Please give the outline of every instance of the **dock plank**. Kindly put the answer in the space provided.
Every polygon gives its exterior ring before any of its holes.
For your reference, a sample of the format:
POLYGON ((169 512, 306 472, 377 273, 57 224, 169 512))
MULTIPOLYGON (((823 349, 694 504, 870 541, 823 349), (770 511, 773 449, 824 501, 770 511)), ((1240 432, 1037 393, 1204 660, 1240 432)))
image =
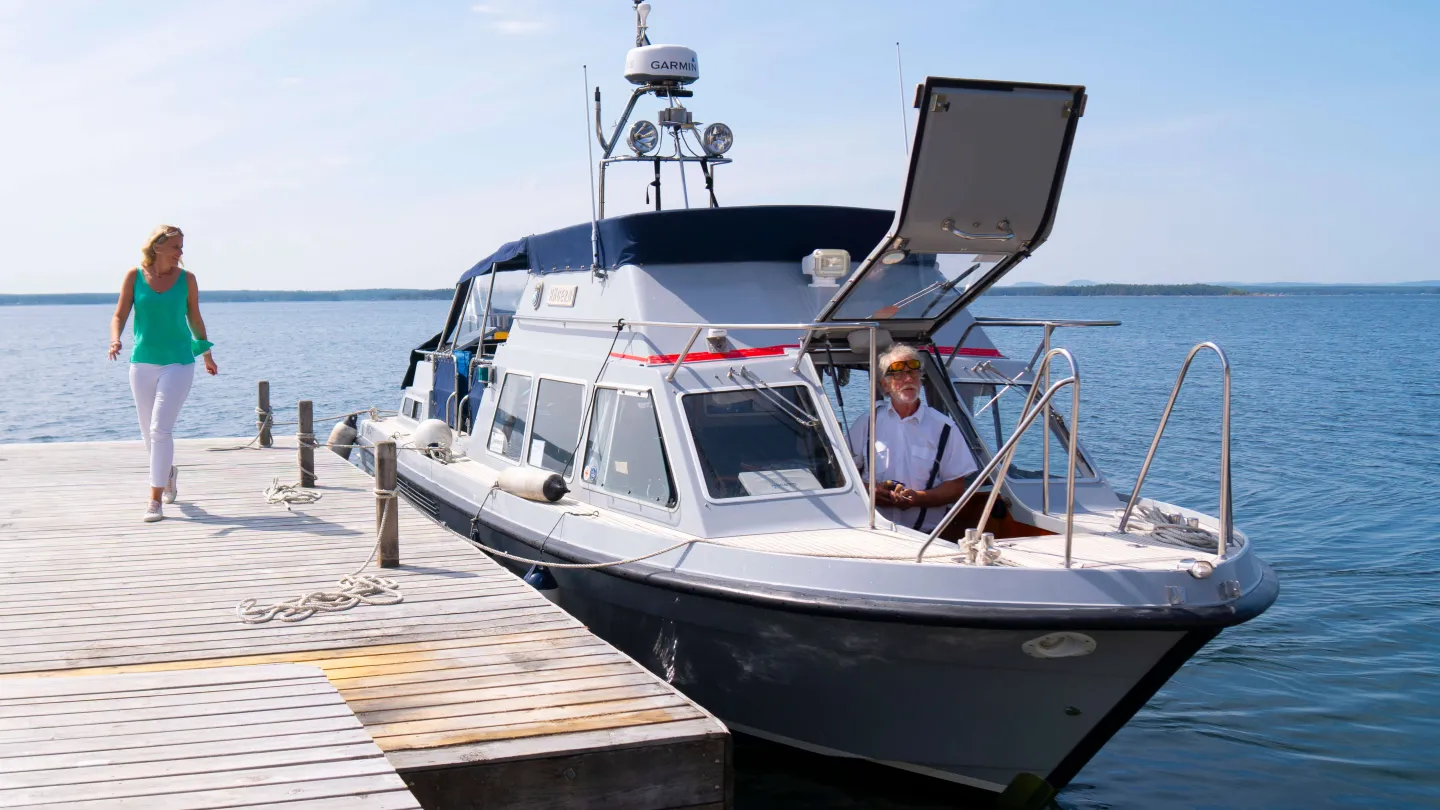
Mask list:
POLYGON ((242 624, 234 608, 245 597, 265 603, 334 587, 336 579, 360 566, 374 546, 374 499, 370 477, 329 452, 315 454, 321 500, 289 508, 265 503, 261 492, 275 479, 288 484, 297 479, 294 439, 278 436, 275 449, 211 452, 206 448, 244 443, 229 439, 177 440, 181 498, 158 524, 140 523, 148 464, 138 442, 0 445, 0 592, 0 767, 0 808, 41 801, 73 807, 167 807, 409 808, 404 783, 426 787, 415 795, 429 808, 474 801, 505 804, 504 784, 527 785, 522 805, 672 807, 728 805, 728 734, 720 722, 586 629, 508 571, 406 503, 398 500, 402 566, 371 571, 396 579, 406 599, 397 605, 358 607, 293 623, 242 624), (404 779, 376 789, 363 744, 383 753, 404 779), (552 785, 556 764, 593 761, 610 765, 579 768, 589 776, 552 785), (683 763, 678 779, 647 772, 651 763, 683 763), (174 779, 192 780, 185 793, 147 793, 174 779), (226 767, 270 777, 243 783, 222 775, 226 767), (96 678, 111 684, 103 695, 85 690, 96 678), (310 677, 281 676, 288 666, 309 670, 310 677))
POLYGON ((354 718, 341 696, 318 667, 293 664, 271 664, 213 670, 190 670, 156 676, 144 673, 61 678, 39 677, 7 681, 0 693, 0 707, 8 707, 9 697, 72 696, 96 708, 87 714, 70 714, 65 703, 26 704, 30 714, 0 724, 0 740, 49 742, 74 736, 103 738, 110 746, 103 751, 68 750, 50 754, 14 748, 0 752, 0 808, 16 808, 62 805, 133 806, 188 808, 215 806, 213 794, 284 784, 290 795, 388 795, 387 806, 416 810, 420 807, 377 745, 354 718), (271 737, 257 738, 249 748, 210 737, 177 743, 163 725, 146 721, 171 718, 170 709, 150 707, 105 708, 106 703, 141 686, 152 691, 217 685, 250 683, 272 689, 279 687, 295 694, 244 701, 244 692, 224 694, 241 700, 192 700, 185 709, 187 719, 200 725, 197 731, 208 732, 234 724, 237 702, 270 705, 270 711, 246 715, 245 725, 264 729, 269 715, 286 723, 289 700, 304 708, 325 707, 331 716, 348 717, 348 725, 287 739, 287 744, 277 746, 271 737), (122 762, 110 757, 113 749, 129 752, 122 762), (218 726, 204 722, 224 718, 218 726))

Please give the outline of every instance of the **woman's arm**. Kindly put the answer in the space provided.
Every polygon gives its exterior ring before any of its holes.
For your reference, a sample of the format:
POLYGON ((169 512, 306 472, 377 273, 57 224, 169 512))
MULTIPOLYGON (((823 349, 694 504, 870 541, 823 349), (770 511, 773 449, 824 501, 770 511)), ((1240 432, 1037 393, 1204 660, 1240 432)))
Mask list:
MULTIPOLYGON (((193 337, 201 341, 208 341, 207 332, 199 306, 199 296, 198 283, 193 273, 186 272, 186 277, 188 288, 188 297, 187 318, 193 337)), ((206 348, 203 354, 203 362, 208 373, 214 375, 218 373, 218 367, 215 362, 210 349, 206 348)))
POLYGON ((133 297, 134 285, 138 269, 132 268, 125 276, 115 312, 112 317, 110 329, 111 342, 109 347, 108 356, 110 360, 116 360, 123 346, 121 342, 121 336, 133 305, 133 297))

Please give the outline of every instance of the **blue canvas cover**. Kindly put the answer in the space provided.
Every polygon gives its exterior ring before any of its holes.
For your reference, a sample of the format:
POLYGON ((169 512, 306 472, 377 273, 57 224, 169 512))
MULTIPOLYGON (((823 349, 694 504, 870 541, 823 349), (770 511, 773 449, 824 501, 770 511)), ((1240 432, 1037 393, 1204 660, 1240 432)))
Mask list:
MULTIPOLYGON (((599 220, 597 245, 600 266, 609 270, 627 264, 691 264, 798 260, 818 248, 845 248, 856 260, 864 257, 883 239, 894 218, 894 211, 834 206, 752 206, 646 212, 599 220)), ((589 268, 592 262, 591 226, 590 222, 509 242, 465 272, 460 281, 489 273, 494 266, 546 273, 589 268)))

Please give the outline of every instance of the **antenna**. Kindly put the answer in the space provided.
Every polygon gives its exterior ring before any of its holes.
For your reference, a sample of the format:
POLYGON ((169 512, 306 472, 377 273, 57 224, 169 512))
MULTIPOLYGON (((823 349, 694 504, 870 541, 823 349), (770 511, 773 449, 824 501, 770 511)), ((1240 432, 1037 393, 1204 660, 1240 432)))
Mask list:
POLYGON ((587 145, 587 151, 590 185, 590 198, 592 209, 592 262, 591 269, 592 273, 598 274, 602 272, 599 266, 598 255, 598 223, 594 167, 593 152, 593 146, 589 137, 588 65, 582 65, 583 84, 582 91, 585 95, 585 138, 587 145))
POLYGON ((906 110, 905 87, 903 76, 903 67, 901 59, 901 51, 900 44, 897 40, 895 44, 897 60, 897 76, 901 103, 902 129, 904 136, 904 150, 908 157, 910 146, 910 139, 908 133, 908 114, 906 110))
POLYGON ((651 44, 648 38, 648 31, 647 18, 652 6, 647 2, 641 2, 637 0, 635 4, 635 9, 637 16, 637 24, 636 47, 645 46, 651 44))

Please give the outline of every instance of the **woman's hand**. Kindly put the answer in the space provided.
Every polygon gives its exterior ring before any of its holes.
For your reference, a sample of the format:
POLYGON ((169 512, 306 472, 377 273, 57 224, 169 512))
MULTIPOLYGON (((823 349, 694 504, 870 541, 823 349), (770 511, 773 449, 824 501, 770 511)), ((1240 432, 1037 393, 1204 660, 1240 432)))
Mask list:
POLYGON ((110 361, 116 361, 123 347, 121 341, 115 340, 109 344, 108 357, 110 361))
POLYGON ((206 370, 211 376, 218 375, 218 367, 212 356, 208 351, 203 356, 203 362, 206 370))

